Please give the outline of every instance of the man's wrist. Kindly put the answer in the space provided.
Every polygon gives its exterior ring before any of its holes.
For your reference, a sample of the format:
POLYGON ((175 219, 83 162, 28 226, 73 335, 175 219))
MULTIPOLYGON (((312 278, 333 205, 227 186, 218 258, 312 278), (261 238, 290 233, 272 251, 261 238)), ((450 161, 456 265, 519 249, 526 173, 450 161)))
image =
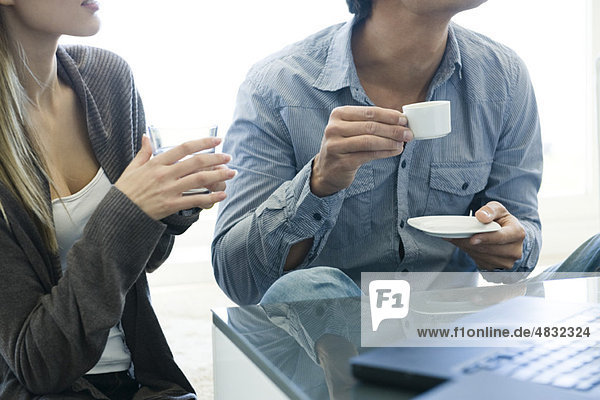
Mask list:
POLYGON ((317 154, 314 159, 311 168, 311 172, 309 182, 310 187, 310 191, 316 196, 321 198, 329 196, 336 193, 340 191, 340 188, 334 187, 326 183, 316 164, 317 164, 319 155, 317 154))

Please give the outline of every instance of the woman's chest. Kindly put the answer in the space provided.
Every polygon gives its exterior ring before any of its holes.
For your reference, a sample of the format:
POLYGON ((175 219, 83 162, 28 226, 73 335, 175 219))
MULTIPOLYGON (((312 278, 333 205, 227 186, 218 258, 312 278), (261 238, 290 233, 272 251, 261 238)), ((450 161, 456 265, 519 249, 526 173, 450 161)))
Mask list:
POLYGON ((91 181, 96 174, 100 165, 94 153, 91 143, 84 111, 73 92, 64 95, 51 110, 42 110, 33 113, 32 118, 35 134, 42 154, 47 164, 48 172, 52 180, 52 198, 68 196, 79 191, 91 181))

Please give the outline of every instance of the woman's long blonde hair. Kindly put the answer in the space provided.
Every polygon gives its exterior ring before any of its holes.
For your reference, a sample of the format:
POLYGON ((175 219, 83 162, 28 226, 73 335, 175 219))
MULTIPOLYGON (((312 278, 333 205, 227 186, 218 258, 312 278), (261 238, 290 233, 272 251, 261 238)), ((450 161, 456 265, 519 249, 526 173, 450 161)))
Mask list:
MULTIPOLYGON (((21 203, 27 212, 34 220, 41 234, 47 248, 51 251, 56 252, 58 248, 48 196, 46 182, 48 182, 47 170, 43 159, 40 155, 39 147, 27 122, 27 110, 28 98, 19 78, 17 63, 18 57, 15 53, 16 46, 11 42, 10 35, 4 22, 2 13, 0 10, 0 183, 6 186, 21 203)), ((6 222, 10 224, 3 206, 0 201, 0 211, 6 222)))

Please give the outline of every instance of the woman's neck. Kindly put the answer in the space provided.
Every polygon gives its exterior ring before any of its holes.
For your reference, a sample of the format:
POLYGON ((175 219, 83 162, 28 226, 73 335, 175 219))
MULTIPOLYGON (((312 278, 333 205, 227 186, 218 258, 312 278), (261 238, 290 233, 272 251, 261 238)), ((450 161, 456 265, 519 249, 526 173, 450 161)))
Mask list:
POLYGON ((25 89, 33 107, 40 109, 45 108, 52 104, 54 95, 59 86, 58 73, 57 75, 56 47, 49 49, 32 50, 23 46, 24 60, 20 60, 18 66, 22 84, 25 89))
POLYGON ((52 101, 53 94, 59 86, 57 70, 56 52, 60 35, 50 35, 46 33, 33 31, 25 26, 13 13, 12 8, 5 8, 3 18, 14 42, 14 53, 21 82, 33 106, 37 108, 43 107, 52 101))

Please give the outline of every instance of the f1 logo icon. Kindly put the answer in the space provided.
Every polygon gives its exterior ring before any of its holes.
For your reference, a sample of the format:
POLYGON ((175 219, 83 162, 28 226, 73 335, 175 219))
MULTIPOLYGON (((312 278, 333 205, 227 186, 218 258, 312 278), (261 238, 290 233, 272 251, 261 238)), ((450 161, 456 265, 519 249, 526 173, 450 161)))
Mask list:
POLYGON ((409 310, 410 290, 410 284, 404 280, 374 280, 369 283, 369 296, 371 313, 372 327, 373 332, 376 332, 381 322, 386 319, 401 319, 407 316, 409 310))

